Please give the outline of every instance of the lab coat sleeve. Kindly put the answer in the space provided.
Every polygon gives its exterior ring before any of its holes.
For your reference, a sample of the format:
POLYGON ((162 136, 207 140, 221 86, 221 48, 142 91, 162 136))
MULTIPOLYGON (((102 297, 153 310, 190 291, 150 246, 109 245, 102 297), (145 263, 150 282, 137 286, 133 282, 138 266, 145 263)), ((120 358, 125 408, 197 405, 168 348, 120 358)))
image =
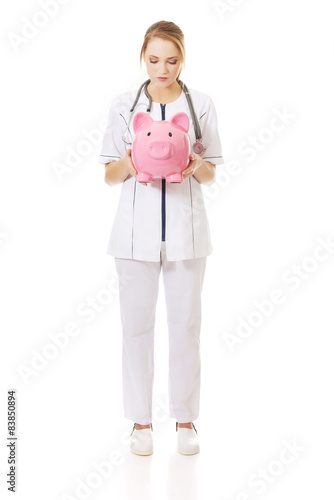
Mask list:
POLYGON ((207 101, 206 112, 203 113, 199 120, 199 122, 202 132, 203 141, 203 145, 206 146, 206 150, 203 155, 204 160, 218 165, 224 163, 224 159, 222 153, 221 141, 219 135, 217 114, 215 108, 214 104, 211 98, 207 96, 208 100, 207 101))
POLYGON ((98 162, 103 164, 108 163, 114 160, 118 161, 126 152, 126 145, 121 138, 123 132, 126 127, 126 124, 122 115, 117 105, 117 97, 111 102, 106 129, 104 135, 100 154, 98 162))

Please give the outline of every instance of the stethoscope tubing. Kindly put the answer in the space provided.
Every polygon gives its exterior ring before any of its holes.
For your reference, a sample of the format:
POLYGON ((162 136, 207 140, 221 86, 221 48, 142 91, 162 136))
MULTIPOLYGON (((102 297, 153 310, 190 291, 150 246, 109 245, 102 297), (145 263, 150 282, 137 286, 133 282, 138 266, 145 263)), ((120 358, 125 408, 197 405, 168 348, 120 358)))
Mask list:
MULTIPOLYGON (((130 115, 127 126, 122 136, 122 141, 131 146, 132 142, 127 142, 124 138, 125 134, 128 129, 130 133, 130 125, 135 108, 137 104, 142 91, 143 90, 149 101, 147 112, 151 112, 152 103, 152 99, 147 89, 147 87, 151 80, 149 78, 141 85, 138 91, 134 102, 130 110, 130 115)), ((196 143, 202 143, 202 135, 200 126, 197 117, 195 113, 193 104, 190 92, 186 85, 180 79, 179 83, 182 89, 186 96, 193 122, 196 140, 196 143)))

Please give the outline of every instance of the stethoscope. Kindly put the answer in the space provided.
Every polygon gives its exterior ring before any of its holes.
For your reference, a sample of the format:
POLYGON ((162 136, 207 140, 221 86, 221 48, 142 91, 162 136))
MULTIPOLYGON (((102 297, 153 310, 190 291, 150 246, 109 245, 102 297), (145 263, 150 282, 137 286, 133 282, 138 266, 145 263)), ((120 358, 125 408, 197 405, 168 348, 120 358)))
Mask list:
MULTIPOLYGON (((199 155, 203 154, 207 148, 202 144, 202 135, 200 126, 196 115, 194 109, 192 100, 189 89, 187 87, 180 79, 178 82, 185 93, 187 99, 193 122, 196 139, 196 141, 193 145, 193 152, 199 155)), ((132 142, 127 142, 124 137, 128 129, 131 136, 131 132, 129 128, 134 112, 136 106, 143 88, 144 88, 144 92, 147 97, 149 101, 147 112, 151 112, 152 99, 147 89, 147 87, 151 80, 149 78, 141 85, 139 89, 135 100, 130 110, 130 114, 127 126, 122 136, 122 141, 131 146, 132 142)))

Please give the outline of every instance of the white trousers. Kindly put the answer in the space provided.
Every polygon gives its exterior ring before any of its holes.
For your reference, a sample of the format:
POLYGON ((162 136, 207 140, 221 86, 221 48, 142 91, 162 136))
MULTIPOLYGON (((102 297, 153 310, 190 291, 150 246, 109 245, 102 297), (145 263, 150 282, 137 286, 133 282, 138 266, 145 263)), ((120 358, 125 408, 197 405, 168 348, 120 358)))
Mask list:
POLYGON ((171 261, 166 260, 165 242, 161 242, 160 262, 152 262, 129 259, 115 258, 116 267, 119 277, 126 278, 126 284, 120 287, 119 295, 123 341, 122 348, 123 400, 125 417, 143 426, 152 423, 152 402, 154 371, 154 338, 155 316, 158 293, 160 272, 162 267, 164 288, 166 301, 169 342, 169 372, 168 381, 169 403, 169 415, 181 423, 192 422, 199 417, 201 362, 200 355, 201 294, 206 264, 206 257, 187 260, 171 261))

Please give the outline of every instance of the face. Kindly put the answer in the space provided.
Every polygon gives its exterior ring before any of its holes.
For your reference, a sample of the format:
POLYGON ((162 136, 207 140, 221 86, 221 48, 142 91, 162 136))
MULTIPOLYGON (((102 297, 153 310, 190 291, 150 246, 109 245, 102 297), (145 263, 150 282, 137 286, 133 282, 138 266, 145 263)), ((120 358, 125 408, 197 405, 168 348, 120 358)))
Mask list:
POLYGON ((153 38, 148 44, 145 53, 144 60, 147 68, 147 72, 152 83, 158 87, 168 87, 175 81, 179 73, 182 61, 181 60, 181 54, 179 49, 173 42, 159 38, 153 38), (159 77, 167 78, 164 80, 159 80, 159 77))

